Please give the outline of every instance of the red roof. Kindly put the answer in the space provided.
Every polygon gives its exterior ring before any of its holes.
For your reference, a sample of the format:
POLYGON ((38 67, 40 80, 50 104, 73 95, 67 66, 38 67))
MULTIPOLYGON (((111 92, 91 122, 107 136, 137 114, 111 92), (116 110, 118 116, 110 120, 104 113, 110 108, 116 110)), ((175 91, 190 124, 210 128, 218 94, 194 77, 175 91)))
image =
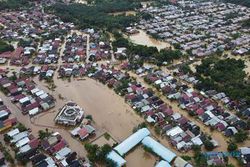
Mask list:
POLYGON ((12 57, 21 57, 21 55, 24 49, 21 47, 19 47, 15 49, 16 50, 12 52, 12 57))
POLYGON ((198 115, 202 115, 204 112, 204 110, 202 108, 198 108, 200 109, 196 110, 196 112, 198 115))
POLYGON ((171 116, 173 114, 173 110, 170 108, 166 108, 168 109, 163 110, 163 113, 168 116, 171 116))
POLYGON ((29 142, 30 147, 33 148, 37 148, 39 146, 40 142, 40 140, 36 138, 32 140, 29 142))
POLYGON ((17 119, 15 118, 10 118, 12 119, 8 119, 4 121, 4 124, 8 124, 11 123, 13 125, 17 123, 17 119))
POLYGON ((52 153, 58 152, 59 151, 66 146, 66 143, 64 139, 63 138, 60 142, 53 146, 53 148, 51 150, 52 153))
POLYGON ((0 56, 2 58, 11 58, 12 56, 12 52, 8 51, 8 52, 1 53, 0 56))
POLYGON ((88 132, 87 129, 83 128, 79 130, 78 133, 79 137, 82 139, 86 138, 88 136, 88 132))

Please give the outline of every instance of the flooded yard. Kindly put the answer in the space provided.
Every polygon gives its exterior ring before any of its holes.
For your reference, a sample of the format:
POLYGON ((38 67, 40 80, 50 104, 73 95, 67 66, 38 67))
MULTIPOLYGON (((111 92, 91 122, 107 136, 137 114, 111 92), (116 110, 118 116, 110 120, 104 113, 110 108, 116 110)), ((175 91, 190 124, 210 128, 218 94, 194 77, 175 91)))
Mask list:
POLYGON ((141 145, 140 145, 135 148, 135 149, 128 153, 129 154, 125 156, 125 160, 127 161, 126 166, 129 167, 150 167, 155 166, 155 164, 157 160, 157 158, 150 153, 145 151, 141 145))
POLYGON ((121 12, 117 12, 109 13, 111 15, 115 16, 119 15, 123 15, 130 16, 130 15, 135 16, 137 12, 135 11, 125 11, 121 12))
POLYGON ((155 39, 149 36, 145 31, 141 30, 139 30, 139 33, 131 35, 128 37, 133 43, 143 45, 156 47, 159 50, 166 48, 169 48, 170 46, 170 44, 169 43, 158 40, 155 39))

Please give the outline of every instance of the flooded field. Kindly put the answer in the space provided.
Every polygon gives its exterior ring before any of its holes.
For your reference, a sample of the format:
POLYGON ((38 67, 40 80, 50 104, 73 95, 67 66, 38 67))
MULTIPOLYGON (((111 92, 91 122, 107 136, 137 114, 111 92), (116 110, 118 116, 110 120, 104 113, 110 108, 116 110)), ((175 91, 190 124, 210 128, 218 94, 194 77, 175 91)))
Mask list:
POLYGON ((137 12, 135 11, 125 11, 121 12, 117 12, 109 13, 111 15, 115 16, 120 15, 124 15, 124 13, 127 17, 128 16, 130 15, 135 16, 137 12))
POLYGON ((92 144, 96 144, 101 147, 102 146, 106 144, 110 144, 108 145, 112 146, 115 144, 116 144, 116 142, 111 136, 109 137, 105 137, 105 135, 100 136, 99 138, 92 142, 92 144))
POLYGON ((133 43, 143 45, 157 47, 158 51, 159 50, 166 48, 169 48, 170 46, 170 44, 169 43, 157 40, 149 36, 145 31, 139 30, 139 33, 135 34, 129 36, 129 38, 133 43))
POLYGON ((135 149, 128 153, 129 154, 125 156, 125 160, 127 161, 126 166, 129 167, 151 167, 155 166, 155 162, 157 161, 157 158, 150 153, 145 151, 141 145, 140 145, 135 148, 135 149))

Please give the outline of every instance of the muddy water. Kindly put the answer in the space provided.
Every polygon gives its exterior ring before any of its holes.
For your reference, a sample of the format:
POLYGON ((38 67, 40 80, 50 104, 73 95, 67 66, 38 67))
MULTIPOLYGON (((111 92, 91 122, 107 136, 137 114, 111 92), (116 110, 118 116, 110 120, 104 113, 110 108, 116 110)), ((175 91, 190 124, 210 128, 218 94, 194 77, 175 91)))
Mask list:
POLYGON ((139 33, 135 34, 129 36, 129 38, 133 43, 143 45, 157 47, 158 50, 166 48, 169 48, 170 46, 170 44, 169 43, 157 40, 149 36, 145 31, 139 30, 139 33))
POLYGON ((127 160, 126 166, 129 167, 152 167, 154 166, 157 159, 157 158, 150 153, 146 152, 141 145, 139 145, 126 156, 125 157, 126 162, 127 160))
POLYGON ((136 12, 134 11, 126 11, 122 12, 117 12, 109 13, 109 14, 114 16, 126 14, 124 15, 129 16, 131 15, 134 16, 136 15, 136 12))

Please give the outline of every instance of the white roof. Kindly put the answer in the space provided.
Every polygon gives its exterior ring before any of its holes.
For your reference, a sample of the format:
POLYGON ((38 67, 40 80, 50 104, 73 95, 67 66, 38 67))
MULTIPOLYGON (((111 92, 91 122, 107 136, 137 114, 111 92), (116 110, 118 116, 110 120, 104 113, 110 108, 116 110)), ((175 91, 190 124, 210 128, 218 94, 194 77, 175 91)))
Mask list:
POLYGON ((11 143, 15 143, 20 140, 28 136, 28 132, 26 131, 19 133, 12 137, 14 138, 11 140, 11 143))
POLYGON ((199 145, 200 147, 203 143, 199 137, 200 136, 197 136, 191 139, 191 140, 194 145, 199 145))
POLYGON ((19 102, 22 103, 29 101, 29 97, 25 97, 21 99, 20 98, 19 102))
POLYGON ((145 105, 147 106, 143 106, 141 109, 141 112, 145 112, 149 110, 150 110, 150 106, 149 105, 145 105))
POLYGON ((171 167, 171 165, 166 161, 162 160, 154 167, 171 167))
POLYGON ((182 157, 177 157, 174 162, 174 166, 177 167, 185 167, 188 162, 181 158, 182 157))
POLYGON ((20 140, 16 143, 16 147, 18 147, 18 148, 23 146, 27 144, 30 140, 28 137, 26 137, 20 140))
POLYGON ((123 156, 125 154, 135 146, 139 143, 147 136, 151 133, 150 132, 147 128, 143 128, 139 130, 130 136, 121 143, 114 148, 114 150, 116 150, 119 154, 123 156))
POLYGON ((248 147, 240 147, 240 149, 239 149, 241 153, 241 154, 245 155, 250 154, 250 148, 248 147))
POLYGON ((50 157, 48 157, 44 160, 48 163, 48 167, 56 167, 54 160, 50 157))
POLYGON ((19 150, 20 153, 24 153, 30 150, 31 148, 29 144, 25 144, 27 145, 22 146, 19 150))
POLYGON ((76 128, 71 131, 70 130, 71 135, 75 136, 79 133, 77 132, 82 128, 78 127, 76 128))
POLYGON ((177 126, 173 128, 168 131, 167 131, 166 135, 167 133, 167 136, 171 136, 172 137, 183 132, 183 130, 178 126, 177 126))
POLYGON ((45 93, 39 96, 41 99, 45 99, 45 98, 49 96, 47 95, 49 94, 45 93))
POLYGON ((31 116, 35 115, 39 112, 39 108, 37 107, 29 111, 29 115, 31 116))
POLYGON ((71 154, 71 149, 67 147, 64 148, 57 152, 55 157, 57 160, 61 160, 65 158, 70 152, 71 154))
POLYGON ((17 128, 7 133, 8 136, 11 137, 12 137, 18 134, 19 133, 20 133, 19 129, 17 128))
POLYGON ((117 167, 122 167, 124 164, 125 166, 126 160, 117 153, 115 151, 111 151, 107 156, 107 158, 115 162, 117 167))
POLYGON ((1 118, 6 116, 10 114, 6 111, 4 110, 2 111, 0 111, 0 116, 1 118))
POLYGON ((161 144, 152 138, 148 136, 149 137, 145 137, 142 141, 143 145, 144 145, 152 149, 152 151, 162 158, 163 159, 170 163, 176 156, 176 154, 171 151, 161 144))
POLYGON ((32 95, 33 94, 41 90, 37 89, 39 88, 35 88, 31 90, 32 95))
POLYGON ((38 96, 39 96, 45 93, 43 90, 41 90, 35 93, 37 97, 38 96))

